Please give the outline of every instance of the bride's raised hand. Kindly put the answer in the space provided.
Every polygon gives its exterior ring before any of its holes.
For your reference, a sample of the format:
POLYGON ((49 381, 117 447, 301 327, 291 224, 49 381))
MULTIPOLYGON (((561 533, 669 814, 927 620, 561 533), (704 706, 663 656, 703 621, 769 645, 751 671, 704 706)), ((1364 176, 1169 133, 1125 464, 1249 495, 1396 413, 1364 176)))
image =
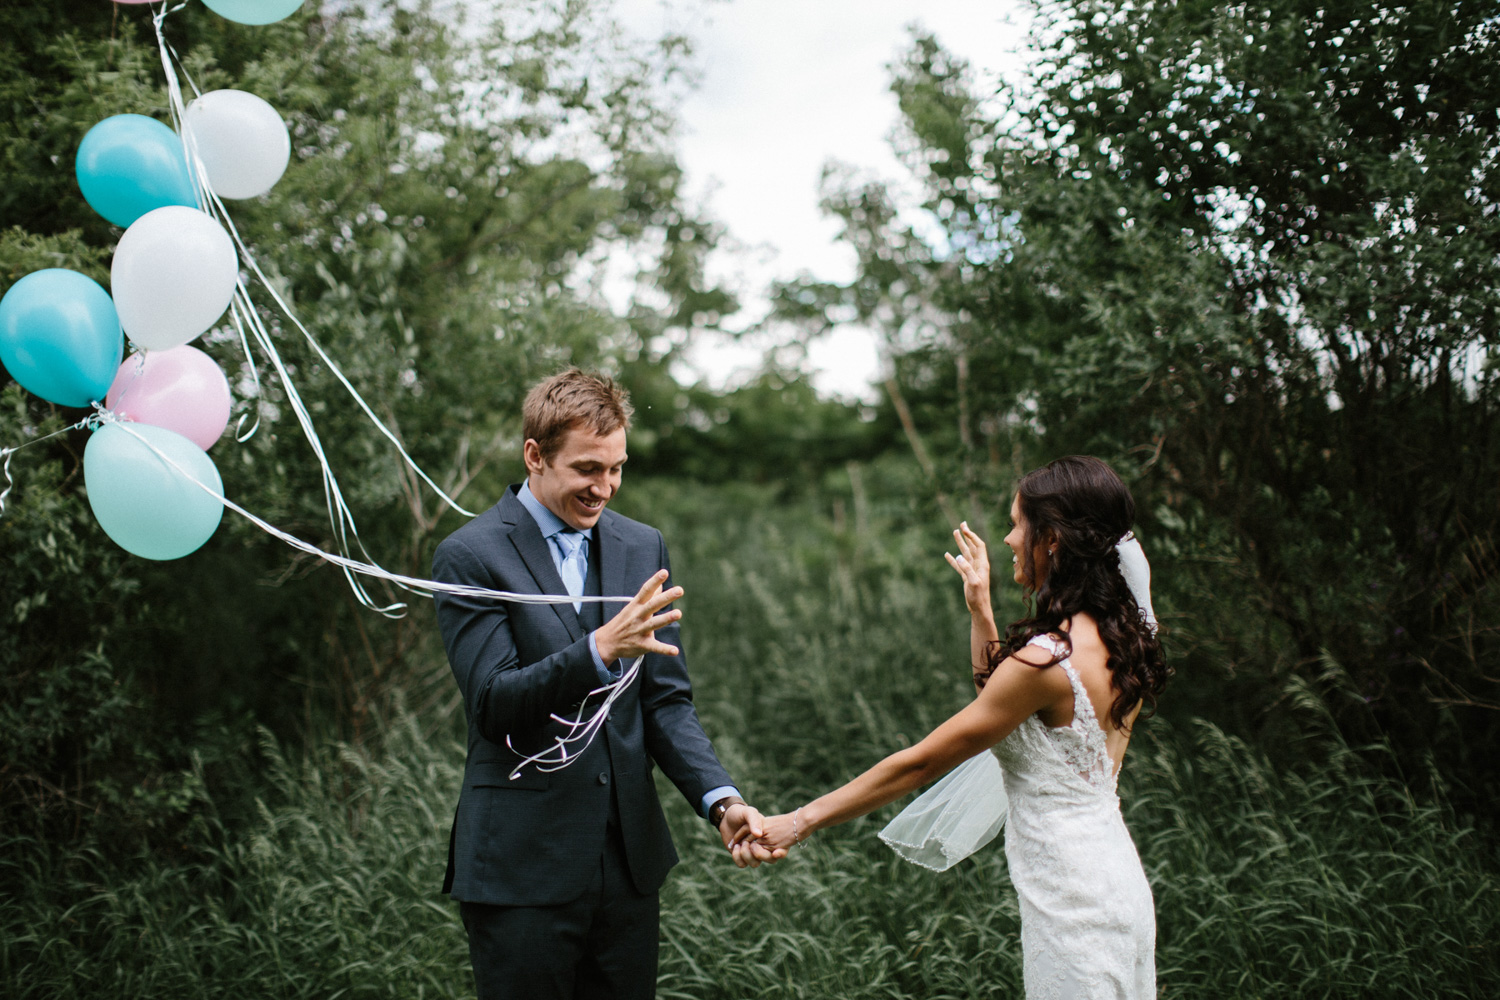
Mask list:
POLYGON ((969 528, 965 521, 953 532, 959 551, 959 556, 944 552, 945 559, 963 579, 965 601, 972 615, 988 618, 993 617, 990 588, 990 569, 986 545, 982 539, 969 528))

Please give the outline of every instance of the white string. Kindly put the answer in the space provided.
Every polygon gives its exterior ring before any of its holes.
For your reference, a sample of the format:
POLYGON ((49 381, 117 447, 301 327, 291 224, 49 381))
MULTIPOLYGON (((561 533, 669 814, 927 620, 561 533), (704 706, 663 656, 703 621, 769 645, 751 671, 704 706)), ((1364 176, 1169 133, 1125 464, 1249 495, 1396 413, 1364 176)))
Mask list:
MULTIPOLYGON (((82 423, 112 424, 138 441, 187 480, 231 510, 292 547, 342 568, 346 575, 357 574, 387 581, 429 598, 437 593, 525 604, 548 605, 615 602, 628 603, 634 598, 614 596, 527 594, 419 578, 392 573, 379 566, 332 554, 277 528, 246 510, 203 482, 111 411, 96 404, 96 414, 82 423)), ((555 737, 552 745, 525 758, 513 768, 509 778, 515 780, 524 766, 535 765, 540 772, 551 773, 566 767, 589 747, 607 720, 614 704, 639 674, 644 656, 635 659, 619 678, 590 692, 581 703, 575 719, 569 720, 552 713, 552 720, 569 727, 568 735, 555 737), (589 699, 602 694, 606 698, 585 722, 584 715, 589 699), (582 745, 570 754, 569 749, 580 741, 582 745)), ((506 745, 515 752, 510 738, 507 734, 506 745)))
POLYGON ((3 464, 0 464, 0 475, 4 475, 5 487, 0 492, 0 517, 5 513, 5 501, 12 490, 14 484, 9 472, 11 458, 19 448, 15 447, 0 448, 0 459, 3 459, 3 464))
MULTIPOLYGON (((524 594, 429 580, 391 572, 373 562, 359 537, 357 526, 322 446, 310 414, 252 300, 246 280, 238 276, 229 311, 231 322, 239 337, 256 389, 256 400, 261 398, 261 381, 249 340, 254 339, 280 378, 289 404, 320 465, 328 511, 339 553, 328 553, 264 521, 202 482, 107 409, 96 403, 97 414, 78 424, 111 423, 128 433, 188 480, 228 508, 290 546, 339 567, 361 604, 390 617, 399 617, 407 606, 398 602, 380 608, 365 589, 360 577, 380 579, 426 598, 438 593, 532 604, 627 602, 633 598, 524 594), (351 540, 366 560, 351 559, 351 540)), ((379 418, 275 288, 241 238, 225 205, 213 190, 193 133, 184 126, 186 110, 178 68, 196 95, 202 95, 163 36, 163 18, 187 5, 185 1, 169 9, 165 3, 153 16, 173 124, 182 141, 198 207, 225 225, 242 261, 382 435, 392 443, 403 460, 450 508, 469 517, 476 516, 452 499, 410 456, 397 436, 379 418)), ((553 714, 553 720, 569 727, 568 735, 556 737, 552 746, 523 760, 509 775, 513 780, 528 763, 547 773, 567 766, 589 747, 607 719, 614 703, 639 674, 643 657, 637 657, 618 679, 588 693, 572 721, 553 714), (605 694, 604 701, 586 722, 583 717, 590 698, 605 694)), ((236 423, 236 441, 246 442, 260 427, 259 403, 254 424, 248 432, 240 433, 248 413, 236 423)), ((9 484, 8 461, 16 449, 5 449, 3 470, 9 484)), ((0 514, 10 486, 0 496, 0 514)))
MULTIPOLYGON (((527 594, 433 580, 392 573, 377 565, 331 554, 264 521, 201 480, 129 425, 132 423, 96 402, 93 414, 72 425, 14 447, 0 448, 0 470, 8 484, 0 494, 0 514, 4 514, 4 502, 13 485, 8 472, 11 457, 20 450, 75 429, 112 425, 136 440, 188 481, 232 511, 293 548, 340 567, 347 576, 354 574, 385 580, 428 598, 438 593, 526 604, 549 605, 614 602, 629 603, 633 598, 615 596, 527 594)), ((558 771, 575 761, 592 743, 607 720, 615 702, 638 676, 644 657, 636 657, 615 681, 590 691, 582 701, 573 720, 552 713, 551 720, 569 727, 568 735, 555 737, 552 746, 526 757, 514 767, 509 777, 514 780, 525 766, 532 765, 545 774, 558 771), (606 698, 585 722, 584 715, 590 699, 603 694, 606 698), (580 740, 582 745, 569 752, 580 740)), ((506 736, 506 746, 515 752, 510 736, 506 736)))
MULTIPOLYGON (((407 465, 431 487, 454 510, 469 517, 477 516, 460 506, 420 468, 407 452, 399 439, 374 412, 337 365, 279 294, 241 238, 226 207, 208 182, 206 167, 197 149, 196 138, 191 131, 181 126, 185 108, 180 87, 172 64, 174 60, 180 65, 175 53, 162 37, 158 20, 158 37, 164 66, 167 70, 174 117, 186 149, 190 146, 189 161, 194 168, 193 178, 200 202, 206 212, 217 217, 225 226, 239 250, 241 259, 260 281, 278 307, 296 327, 342 385, 380 432, 394 445, 407 465)), ((247 306, 252 306, 245 283, 239 282, 237 289, 247 306)), ((183 72, 197 97, 202 95, 184 68, 183 72)))
MULTIPOLYGON (((552 746, 526 757, 516 765, 508 776, 509 780, 516 780, 525 766, 535 765, 539 773, 551 773, 565 768, 587 750, 609 716, 612 706, 637 675, 644 657, 637 656, 619 678, 610 683, 590 691, 580 704, 576 717, 570 721, 554 713, 549 716, 553 721, 568 726, 570 731, 567 736, 556 736, 552 746), (605 700, 586 723, 582 720, 589 698, 607 692, 605 700), (570 746, 581 739, 584 743, 569 758, 568 750, 570 746)), ((506 747, 516 753, 509 734, 506 735, 506 747)))
POLYGON ((238 323, 237 318, 233 323, 239 336, 243 352, 250 368, 250 372, 254 385, 253 397, 256 401, 254 408, 255 421, 249 431, 241 433, 241 429, 249 413, 242 414, 236 423, 236 442, 243 444, 252 438, 260 427, 260 400, 264 397, 259 372, 250 347, 244 324, 238 323))
POLYGON ((146 353, 143 351, 135 354, 135 362, 126 381, 121 384, 120 391, 112 405, 115 409, 123 407, 130 390, 145 373, 146 353))
POLYGON ((16 446, 0 447, 0 473, 5 479, 5 488, 0 493, 0 517, 5 514, 5 500, 12 491, 14 484, 9 472, 11 457, 22 449, 35 445, 73 430, 83 429, 89 425, 94 418, 91 416, 41 437, 32 439, 16 446))
POLYGON ((184 478, 232 511, 294 548, 355 574, 393 583, 423 597, 431 597, 438 593, 530 604, 571 604, 579 602, 596 603, 629 603, 635 597, 609 596, 530 594, 438 581, 391 572, 378 565, 327 552, 272 525, 229 499, 221 492, 206 484, 132 428, 131 422, 99 406, 87 424, 112 424, 137 440, 184 478))

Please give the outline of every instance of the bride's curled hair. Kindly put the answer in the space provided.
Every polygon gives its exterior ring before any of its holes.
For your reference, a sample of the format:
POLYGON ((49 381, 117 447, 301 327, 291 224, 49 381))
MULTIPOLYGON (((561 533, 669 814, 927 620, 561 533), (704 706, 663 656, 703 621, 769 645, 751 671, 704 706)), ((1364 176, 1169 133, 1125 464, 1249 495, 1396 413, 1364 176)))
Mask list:
POLYGON ((1019 508, 1027 529, 1020 558, 1025 580, 1037 580, 1034 554, 1044 539, 1053 550, 1040 585, 1027 583, 1025 589, 1033 614, 1009 625, 1003 638, 989 645, 989 669, 1019 650, 1035 635, 1046 633, 1059 637, 1066 648, 1059 660, 1071 654, 1071 639, 1061 626, 1071 617, 1082 612, 1094 618, 1107 653, 1115 695, 1109 714, 1116 728, 1121 728, 1138 702, 1153 710, 1172 670, 1166 665, 1156 631, 1147 623, 1122 574, 1116 545, 1134 524, 1135 505, 1127 486, 1105 462, 1089 456, 1062 457, 1022 477, 1016 488, 1019 508))

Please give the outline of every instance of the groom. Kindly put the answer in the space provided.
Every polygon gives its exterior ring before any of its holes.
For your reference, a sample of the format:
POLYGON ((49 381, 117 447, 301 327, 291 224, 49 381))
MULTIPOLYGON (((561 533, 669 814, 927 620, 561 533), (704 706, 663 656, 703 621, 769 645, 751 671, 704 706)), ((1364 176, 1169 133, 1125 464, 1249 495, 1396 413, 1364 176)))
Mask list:
MULTIPOLYGON (((743 802, 698 721, 678 637, 680 587, 668 587, 668 554, 659 531, 606 509, 621 481, 631 409, 625 393, 609 379, 570 368, 535 385, 523 404, 525 483, 509 488, 498 503, 444 540, 434 558, 433 579, 511 592, 635 597, 628 602, 524 604, 439 594, 435 604, 447 655, 463 698, 468 725, 467 758, 443 889, 459 901, 480 1000, 568 1000, 654 997, 658 948, 659 889, 677 858, 651 777, 657 766, 719 832, 726 847, 761 831, 761 814, 743 802), (613 680, 642 654, 641 672, 613 705, 607 722, 586 749, 574 743, 567 767, 547 773, 529 764, 510 777, 525 756, 544 750, 570 731, 551 716, 575 718, 584 696, 613 680)), ((736 864, 755 864, 771 858, 760 846, 736 845, 736 864)), ((585 706, 585 719, 603 700, 597 694, 585 706)))

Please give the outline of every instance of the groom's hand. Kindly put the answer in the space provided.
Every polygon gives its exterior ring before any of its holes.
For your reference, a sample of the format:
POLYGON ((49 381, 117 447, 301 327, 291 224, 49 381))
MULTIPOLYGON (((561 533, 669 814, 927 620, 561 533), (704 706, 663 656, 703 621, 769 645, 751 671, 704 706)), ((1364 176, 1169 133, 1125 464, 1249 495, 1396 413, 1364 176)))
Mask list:
POLYGON ((756 840, 764 834, 762 813, 742 801, 737 801, 728 808, 721 821, 719 829, 723 843, 738 867, 757 867, 763 863, 770 863, 785 857, 785 851, 774 851, 756 840))
POLYGON ((682 612, 676 609, 658 614, 665 607, 683 596, 684 590, 679 586, 663 591, 662 586, 669 574, 663 569, 645 581, 635 597, 617 614, 595 633, 595 642, 602 659, 607 665, 622 657, 632 658, 652 652, 675 657, 679 649, 655 639, 654 632, 680 619, 682 612))

